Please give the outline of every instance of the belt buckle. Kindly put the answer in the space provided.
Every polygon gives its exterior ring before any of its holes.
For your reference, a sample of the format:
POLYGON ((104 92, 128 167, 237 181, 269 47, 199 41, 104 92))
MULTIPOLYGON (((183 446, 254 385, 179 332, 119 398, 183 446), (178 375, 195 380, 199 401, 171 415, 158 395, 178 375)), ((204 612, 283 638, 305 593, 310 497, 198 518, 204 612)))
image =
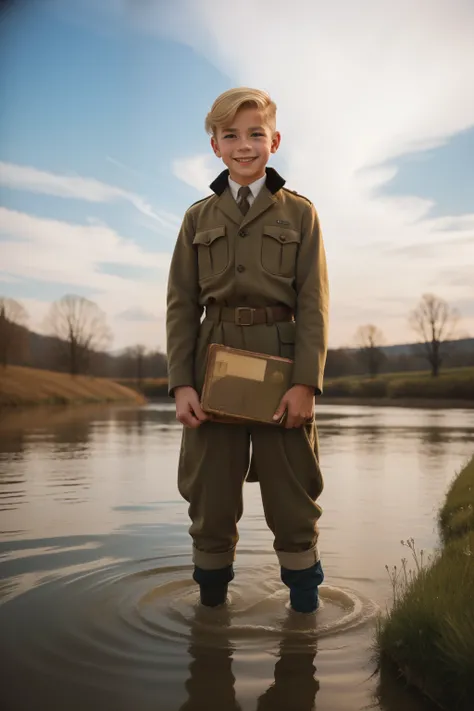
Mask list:
POLYGON ((235 310, 235 324, 241 326, 249 326, 253 325, 254 321, 254 315, 255 309, 250 307, 237 307, 235 310), (242 320, 241 312, 249 312, 249 318, 248 322, 242 320))

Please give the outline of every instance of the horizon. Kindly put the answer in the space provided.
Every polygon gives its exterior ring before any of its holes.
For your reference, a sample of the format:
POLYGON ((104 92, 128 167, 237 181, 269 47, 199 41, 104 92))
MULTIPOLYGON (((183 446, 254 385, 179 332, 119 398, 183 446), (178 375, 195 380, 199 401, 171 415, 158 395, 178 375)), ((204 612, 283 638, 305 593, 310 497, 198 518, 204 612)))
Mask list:
POLYGON ((373 322, 385 335, 384 347, 417 343, 407 318, 425 293, 432 292, 460 311, 460 334, 467 339, 474 333, 474 118, 474 5, 463 0, 396 4, 367 0, 356 8, 347 0, 332 3, 301 1, 304 27, 288 5, 272 13, 273 4, 264 0, 256 7, 247 0, 241 3, 243 17, 253 17, 246 29, 249 42, 258 38, 261 50, 258 64, 242 44, 235 43, 225 8, 213 0, 176 0, 172 5, 144 3, 134 10, 115 0, 107 0, 97 7, 93 0, 46 0, 41 5, 17 1, 1 23, 4 107, 0 119, 0 295, 18 300, 30 314, 28 328, 45 336, 42 325, 52 302, 69 292, 89 298, 103 310, 115 338, 108 352, 117 352, 139 343, 166 353, 165 327, 166 283, 170 258, 185 209, 210 193, 209 183, 225 166, 212 154, 203 119, 217 95, 232 86, 249 85, 267 89, 278 106, 277 127, 282 133, 282 147, 269 163, 285 177, 287 186, 312 199, 319 214, 328 258, 331 301, 329 348, 353 348, 357 327, 373 322))

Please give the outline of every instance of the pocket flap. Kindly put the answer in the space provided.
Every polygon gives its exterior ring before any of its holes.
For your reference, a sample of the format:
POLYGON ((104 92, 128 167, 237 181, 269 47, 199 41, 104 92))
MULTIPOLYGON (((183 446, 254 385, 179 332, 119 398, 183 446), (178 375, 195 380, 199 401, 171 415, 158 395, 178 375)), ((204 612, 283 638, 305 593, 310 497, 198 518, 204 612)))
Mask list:
POLYGON ((226 229, 225 224, 214 228, 197 232, 193 239, 193 244, 204 245, 208 246, 212 244, 215 240, 226 235, 226 229))
POLYGON ((291 321, 287 322, 281 321, 283 322, 276 322, 278 332, 278 336, 281 343, 286 344, 295 344, 296 328, 295 323, 291 321))
POLYGON ((263 233, 273 238, 278 241, 282 244, 291 243, 300 243, 301 239, 300 233, 295 230, 288 228, 281 227, 277 226, 265 226, 263 229, 263 233))

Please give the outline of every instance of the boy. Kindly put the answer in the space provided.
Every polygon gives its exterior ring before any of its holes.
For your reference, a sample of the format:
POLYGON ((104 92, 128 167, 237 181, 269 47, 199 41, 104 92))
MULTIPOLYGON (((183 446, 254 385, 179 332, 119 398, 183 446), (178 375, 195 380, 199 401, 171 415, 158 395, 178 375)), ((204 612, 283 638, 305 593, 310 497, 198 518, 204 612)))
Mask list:
POLYGON ((316 502, 324 487, 318 461, 317 433, 313 413, 315 395, 321 394, 327 347, 328 313, 328 284, 325 254, 316 210, 310 201, 284 188, 285 181, 266 163, 279 146, 281 137, 276 128, 276 105, 264 91, 237 87, 217 97, 205 121, 213 150, 227 168, 211 183, 212 195, 192 205, 186 212, 172 258, 168 286, 167 311, 167 346, 170 395, 175 398, 177 419, 184 425, 178 471, 178 489, 189 505, 195 581, 200 585, 200 602, 208 607, 225 603, 228 584, 234 577, 233 563, 238 539, 237 524, 242 514, 242 487, 249 470, 260 483, 265 518, 274 536, 274 548, 281 567, 281 579, 289 589, 291 607, 298 612, 312 612, 318 608, 318 586, 324 579, 317 547, 320 508, 316 502), (204 380, 207 348, 212 343, 294 359, 292 384, 275 414, 276 421, 286 412, 285 425, 245 425, 210 422, 200 406, 200 395, 204 380))

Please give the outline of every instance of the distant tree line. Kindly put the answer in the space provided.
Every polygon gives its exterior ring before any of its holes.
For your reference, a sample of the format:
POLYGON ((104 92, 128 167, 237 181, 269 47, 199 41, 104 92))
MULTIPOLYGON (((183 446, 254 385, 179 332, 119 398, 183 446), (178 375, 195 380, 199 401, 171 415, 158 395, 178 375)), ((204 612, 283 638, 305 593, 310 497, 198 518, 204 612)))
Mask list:
MULTIPOLYGON (((28 315, 24 306, 10 298, 0 297, 0 364, 4 366, 11 364, 22 365, 65 372, 135 380, 139 386, 144 378, 164 378, 167 373, 167 356, 158 349, 147 349, 143 344, 136 344, 113 356, 107 351, 112 339, 105 315, 98 305, 86 298, 74 295, 67 295, 52 304, 44 324, 45 336, 34 333, 27 328, 28 315)), ((354 347, 329 349, 325 377, 332 378, 348 375, 366 375, 375 378, 379 373, 424 370, 429 367, 434 378, 438 375, 442 367, 454 367, 474 365, 474 341, 462 341, 458 330, 459 314, 443 300, 432 294, 425 294, 415 309, 408 315, 408 322, 417 337, 417 343, 400 352, 397 348, 384 346, 385 337, 381 329, 372 323, 360 326, 354 335, 354 347)))
POLYGON ((71 375, 86 374, 101 377, 110 377, 136 380, 139 385, 144 378, 164 378, 167 373, 167 362, 165 354, 158 349, 149 349, 140 344, 127 348, 114 356, 106 350, 113 338, 103 311, 91 300, 75 295, 67 295, 52 304, 44 322, 44 330, 47 335, 41 335, 31 331, 26 327, 28 316, 24 307, 13 299, 0 297, 0 362, 4 367, 8 364, 21 365, 70 373, 71 375))

